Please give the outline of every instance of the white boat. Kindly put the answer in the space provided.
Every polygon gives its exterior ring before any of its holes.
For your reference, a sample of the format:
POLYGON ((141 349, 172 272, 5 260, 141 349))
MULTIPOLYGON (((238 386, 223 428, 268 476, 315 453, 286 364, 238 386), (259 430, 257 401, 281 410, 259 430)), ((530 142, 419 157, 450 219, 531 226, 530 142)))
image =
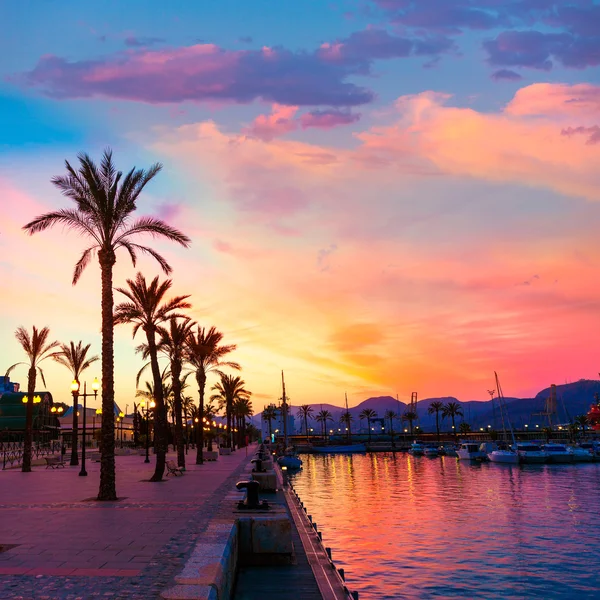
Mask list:
POLYGON ((291 453, 280 457, 277 459, 277 463, 282 467, 285 467, 286 469, 295 470, 302 468, 302 460, 296 455, 291 453))
POLYGON ((574 459, 573 452, 570 452, 566 446, 562 444, 546 444, 542 446, 543 451, 547 453, 548 463, 571 463, 574 459))
POLYGON ((314 446, 312 450, 315 453, 347 453, 366 452, 366 444, 356 443, 358 444, 339 445, 321 446, 314 446))
POLYGON ((408 451, 410 455, 417 456, 423 456, 425 453, 425 445, 417 441, 414 441, 408 451))
POLYGON ((539 444, 527 442, 518 442, 516 445, 517 452, 520 462, 527 464, 536 464, 545 463, 548 458, 548 454, 544 452, 539 444))
POLYGON ((519 464, 519 456, 515 451, 508 449, 500 450, 502 449, 496 449, 491 452, 487 455, 490 462, 508 464, 519 464))
POLYGON ((457 451, 457 455, 459 460, 486 460, 487 456, 485 452, 480 449, 480 444, 473 442, 463 442, 457 451))
POLYGON ((592 442, 590 443, 582 443, 577 446, 569 447, 568 450, 573 456, 573 462, 592 462, 598 456, 594 447, 594 443, 592 442))
POLYGON ((424 456, 431 457, 435 457, 439 456, 439 451, 437 447, 432 445, 426 445, 423 450, 423 452, 424 456))

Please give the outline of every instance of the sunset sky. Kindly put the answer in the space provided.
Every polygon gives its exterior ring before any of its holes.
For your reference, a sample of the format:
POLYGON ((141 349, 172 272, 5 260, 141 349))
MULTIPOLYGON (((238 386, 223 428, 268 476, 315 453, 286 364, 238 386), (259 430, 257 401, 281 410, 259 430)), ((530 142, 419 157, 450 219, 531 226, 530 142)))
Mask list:
MULTIPOLYGON (((70 204, 49 182, 82 150, 97 158, 110 145, 121 170, 163 162, 164 170, 147 188, 138 212, 161 217, 193 238, 190 250, 146 239, 173 264, 173 293, 191 295, 191 316, 203 326, 215 325, 237 349, 230 359, 239 361, 256 410, 281 395, 280 370, 293 404, 320 402, 342 404, 346 390, 351 407, 373 395, 457 396, 460 400, 487 399, 497 370, 507 396, 529 396, 552 383, 599 377, 600 347, 600 3, 592 0, 334 0, 203 0, 199 2, 140 0, 98 2, 24 0, 2 3, 0 22, 0 278, 1 371, 24 357, 13 335, 17 326, 50 326, 53 339, 83 341, 100 353, 100 275, 97 261, 90 265, 77 286, 71 287, 72 270, 86 242, 58 229, 28 237, 20 228, 37 215, 70 204)), ((141 364, 129 325, 116 328, 116 401, 133 407, 136 374, 141 364)), ((56 400, 68 401, 70 378, 64 367, 47 363, 44 374, 56 400)), ((120 254, 115 271, 116 288, 137 273, 126 254, 120 254)), ((160 273, 157 263, 143 257, 138 267, 150 278, 160 273)), ((87 372, 89 381, 101 373, 99 362, 87 372)), ((11 377, 26 384, 25 366, 11 377)))

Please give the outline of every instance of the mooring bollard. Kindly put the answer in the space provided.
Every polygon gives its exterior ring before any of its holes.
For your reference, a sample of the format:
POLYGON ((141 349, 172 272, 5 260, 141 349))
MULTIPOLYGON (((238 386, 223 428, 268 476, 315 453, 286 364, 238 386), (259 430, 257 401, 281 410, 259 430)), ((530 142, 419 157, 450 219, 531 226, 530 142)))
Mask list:
POLYGON ((325 549, 328 557, 331 562, 332 559, 332 552, 330 547, 326 547, 325 549))
POLYGON ((359 600, 359 593, 355 591, 353 592, 351 592, 351 593, 353 600, 359 600))
POLYGON ((317 533, 320 541, 322 542, 323 537, 322 536, 322 532, 318 531, 317 533))
POLYGON ((345 572, 343 568, 338 568, 337 570, 341 577, 344 582, 345 582, 345 572))

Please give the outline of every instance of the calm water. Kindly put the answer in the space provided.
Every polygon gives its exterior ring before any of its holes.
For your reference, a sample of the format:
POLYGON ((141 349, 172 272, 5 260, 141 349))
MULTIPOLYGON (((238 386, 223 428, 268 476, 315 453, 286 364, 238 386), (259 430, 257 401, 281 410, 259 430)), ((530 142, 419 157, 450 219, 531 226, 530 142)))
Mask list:
POLYGON ((600 598, 600 464, 517 466, 490 464, 471 464, 448 457, 434 459, 400 454, 378 454, 358 455, 304 455, 304 470, 292 476, 295 488, 323 534, 324 545, 331 547, 336 567, 345 567, 348 589, 359 591, 361 599, 442 598, 513 598, 576 599, 600 598))

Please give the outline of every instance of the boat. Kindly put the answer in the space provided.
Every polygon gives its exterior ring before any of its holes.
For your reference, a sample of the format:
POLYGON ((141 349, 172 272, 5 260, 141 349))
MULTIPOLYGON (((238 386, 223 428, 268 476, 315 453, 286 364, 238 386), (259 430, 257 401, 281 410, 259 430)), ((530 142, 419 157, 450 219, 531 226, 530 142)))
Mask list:
POLYGON ((463 442, 457 451, 457 455, 459 460, 475 460, 479 461, 487 459, 486 453, 480 449, 480 444, 473 442, 463 442))
POLYGON ((423 456, 425 452, 425 445, 420 442, 416 441, 414 441, 411 445, 408 451, 410 455, 417 456, 423 456))
POLYGON ((288 412, 287 400, 285 387, 284 374, 283 369, 281 373, 282 381, 282 415, 284 439, 284 450, 282 455, 277 458, 277 462, 281 467, 285 467, 287 469, 300 469, 302 465, 302 461, 298 456, 296 452, 293 448, 288 446, 287 428, 288 412))
POLYGON ((548 454, 544 452, 539 444, 531 442, 518 442, 516 445, 516 450, 519 457, 519 461, 526 464, 539 464, 547 462, 548 454))
POLYGON ((542 446, 542 450, 547 453, 548 463, 572 463, 574 460, 573 452, 570 452, 566 446, 562 444, 552 443, 547 443, 542 446))
POLYGON ((314 446, 312 450, 313 453, 346 453, 367 452, 366 445, 362 443, 355 444, 338 445, 320 446, 314 446))
POLYGON ((513 449, 516 443, 514 433, 506 405, 502 389, 498 377, 497 372, 494 372, 496 383, 496 387, 498 394, 498 402, 501 417, 504 436, 506 436, 506 425, 504 415, 506 412, 506 421, 508 424, 513 443, 513 448, 507 446, 501 447, 497 446, 490 448, 487 452, 487 457, 490 462, 505 464, 518 464, 520 460, 518 453, 513 449))
POLYGON ((591 462, 597 460, 600 455, 600 448, 596 447, 594 442, 585 442, 575 446, 569 447, 568 450, 573 456, 573 462, 591 462))
POLYGON ((438 457, 439 455, 439 451, 437 447, 433 445, 426 445, 423 450, 423 452, 424 456, 431 457, 438 457))
POLYGON ((438 451, 441 456, 456 457, 457 457, 457 448, 453 444, 449 444, 447 445, 443 445, 438 448, 438 451))
POLYGON ((293 451, 287 452, 276 460, 280 467, 284 467, 290 470, 298 470, 302 468, 302 461, 298 455, 293 451))

